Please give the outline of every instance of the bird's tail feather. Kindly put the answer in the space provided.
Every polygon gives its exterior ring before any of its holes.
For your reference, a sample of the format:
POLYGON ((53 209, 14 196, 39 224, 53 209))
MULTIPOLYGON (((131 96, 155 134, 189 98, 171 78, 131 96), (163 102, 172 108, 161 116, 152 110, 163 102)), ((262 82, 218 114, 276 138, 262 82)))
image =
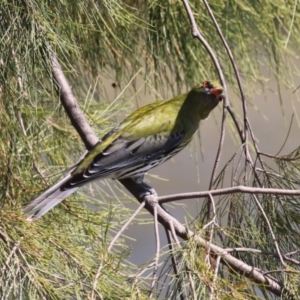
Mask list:
POLYGON ((35 198, 24 208, 24 212, 26 216, 28 221, 33 221, 39 218, 45 214, 51 209, 77 190, 79 188, 76 187, 64 190, 61 190, 61 188, 71 177, 70 173, 69 175, 65 177, 40 195, 35 198))

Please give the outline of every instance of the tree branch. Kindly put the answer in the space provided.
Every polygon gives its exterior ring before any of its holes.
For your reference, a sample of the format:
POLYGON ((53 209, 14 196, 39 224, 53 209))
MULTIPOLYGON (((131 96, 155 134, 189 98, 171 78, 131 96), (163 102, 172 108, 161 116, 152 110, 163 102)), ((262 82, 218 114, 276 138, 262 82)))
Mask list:
POLYGON ((208 195, 216 196, 230 194, 238 193, 251 194, 260 194, 279 195, 296 196, 300 195, 300 190, 272 189, 274 188, 259 188, 243 186, 238 186, 214 190, 204 191, 199 192, 181 193, 172 195, 162 196, 158 197, 158 201, 161 203, 172 202, 170 201, 198 198, 202 198, 210 196, 208 195))
MULTIPOLYGON (((277 282, 269 278, 259 271, 252 266, 249 265, 234 257, 228 253, 222 248, 207 241, 201 237, 190 230, 189 230, 176 219, 167 213, 161 206, 157 206, 157 213, 159 221, 165 226, 170 228, 170 222, 174 227, 175 231, 178 236, 185 240, 192 238, 202 247, 221 257, 221 262, 227 265, 234 270, 239 273, 251 279, 258 284, 263 285, 268 290, 278 296, 281 294, 282 286, 277 282)), ((154 213, 154 208, 157 203, 157 195, 150 195, 145 197, 146 207, 153 215, 154 213)))
MULTIPOLYGON (((165 227, 171 230, 171 226, 173 227, 177 235, 182 239, 187 240, 191 238, 195 240, 199 245, 217 255, 222 256, 221 262, 227 265, 234 270, 239 273, 251 279, 258 284, 263 285, 268 290, 278 296, 281 294, 282 286, 277 282, 263 275, 263 273, 257 270, 252 266, 249 265, 234 257, 228 253, 222 248, 209 242, 193 232, 189 230, 176 219, 167 212, 160 206, 157 205, 157 200, 161 203, 166 202, 161 200, 168 197, 159 197, 155 194, 149 195, 142 199, 139 199, 139 194, 136 194, 136 190, 134 187, 137 183, 128 177, 127 179, 120 180, 122 184, 127 186, 129 190, 140 202, 145 201, 145 208, 153 215, 156 206, 158 219, 161 224, 165 227)), ((212 195, 216 194, 214 190, 206 192, 205 198, 210 194, 212 195)))
POLYGON ((52 73, 57 90, 62 104, 72 124, 80 136, 86 147, 89 151, 99 140, 95 133, 89 124, 85 116, 78 105, 77 101, 68 82, 68 81, 63 72, 60 64, 57 59, 56 55, 52 51, 47 49, 49 54, 50 59, 52 66, 52 73))

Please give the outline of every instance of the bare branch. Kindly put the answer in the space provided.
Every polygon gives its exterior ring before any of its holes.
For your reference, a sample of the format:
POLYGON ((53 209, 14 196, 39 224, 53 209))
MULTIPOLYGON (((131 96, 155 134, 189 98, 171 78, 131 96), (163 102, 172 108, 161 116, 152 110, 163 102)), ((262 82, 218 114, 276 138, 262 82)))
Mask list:
MULTIPOLYGON (((254 268, 254 267, 247 264, 225 252, 223 248, 208 242, 200 236, 196 235, 190 230, 189 230, 173 217, 166 212, 161 206, 157 206, 157 213, 159 221, 161 222, 163 226, 170 226, 167 224, 173 223, 174 228, 178 236, 185 240, 192 238, 201 246, 207 250, 210 248, 211 252, 221 256, 221 262, 227 265, 238 273, 242 274, 247 277, 252 279, 253 281, 262 285, 268 290, 276 295, 281 295, 282 286, 275 281, 265 276, 259 271, 254 268)), ((145 197, 146 207, 153 215, 154 212, 154 207, 157 202, 156 195, 149 195, 145 197)))
POLYGON ((157 200, 161 203, 171 202, 171 201, 188 199, 208 197, 210 193, 213 196, 223 195, 230 194, 238 193, 251 194, 262 194, 277 195, 296 196, 300 195, 300 190, 275 189, 271 188, 261 188, 242 186, 238 186, 226 188, 214 190, 205 191, 197 192, 183 193, 171 195, 164 196, 160 196, 157 200))
MULTIPOLYGON (((229 253, 234 252, 247 252, 261 254, 263 255, 272 256, 276 258, 279 258, 279 255, 273 252, 265 251, 257 249, 251 248, 247 248, 240 247, 236 248, 228 248, 224 249, 225 251, 229 253)), ((286 261, 292 263, 296 265, 300 265, 300 261, 287 257, 292 254, 291 253, 287 253, 284 255, 282 255, 282 258, 286 261)), ((299 248, 298 250, 294 251, 295 254, 299 252, 300 252, 299 248)))
POLYGON ((216 299, 215 296, 215 288, 214 286, 216 282, 218 277, 218 273, 221 259, 221 256, 218 256, 216 260, 214 274, 213 283, 210 287, 211 291, 210 298, 210 300, 216 299))
POLYGON ((280 249, 271 225, 269 220, 260 202, 254 194, 254 198, 257 205, 263 216, 268 227, 274 243, 277 253, 281 262, 284 267, 285 265, 285 263, 282 257, 282 255, 280 251, 280 249))
POLYGON ((178 290, 180 297, 181 300, 183 300, 187 299, 186 294, 185 296, 185 291, 182 286, 183 280, 179 277, 178 262, 176 258, 176 255, 173 242, 172 241, 172 236, 174 239, 174 236, 176 241, 178 244, 178 246, 181 250, 181 247, 179 243, 173 227, 171 228, 173 228, 173 232, 172 232, 166 228, 165 229, 167 237, 169 250, 170 252, 170 256, 174 273, 178 281, 178 290))
POLYGON ((128 226, 134 219, 142 209, 145 205, 145 202, 142 202, 132 215, 125 223, 112 240, 109 245, 108 250, 108 251, 112 251, 111 250, 116 241, 128 226))
MULTIPOLYGON (((225 129, 226 113, 226 109, 229 105, 229 100, 226 82, 221 66, 213 50, 208 43, 199 30, 194 17, 190 6, 188 0, 182 0, 184 6, 186 10, 188 17, 190 21, 192 33, 193 37, 198 39, 205 48, 209 54, 212 60, 219 75, 220 80, 222 85, 224 89, 225 97, 223 104, 223 112, 220 138, 219 139, 219 143, 217 152, 213 167, 209 185, 209 189, 212 189, 220 159, 225 137, 225 129)), ((211 216, 211 208, 209 200, 205 206, 206 206, 205 218, 210 220, 211 216)))
POLYGON ((157 272, 159 260, 160 244, 159 232, 158 228, 157 215, 157 208, 158 204, 157 202, 155 207, 154 205, 154 215, 153 213, 154 221, 154 226, 156 245, 156 252, 154 262, 154 268, 153 273, 152 282, 150 286, 150 290, 151 292, 149 296, 151 299, 153 296, 153 289, 157 280, 157 272))
POLYGON ((89 151, 99 140, 93 130, 90 126, 85 116, 80 108, 69 84, 65 76, 54 52, 48 51, 52 65, 52 72, 55 84, 56 84, 62 105, 64 106, 65 110, 69 117, 72 124, 80 136, 86 147, 89 151))

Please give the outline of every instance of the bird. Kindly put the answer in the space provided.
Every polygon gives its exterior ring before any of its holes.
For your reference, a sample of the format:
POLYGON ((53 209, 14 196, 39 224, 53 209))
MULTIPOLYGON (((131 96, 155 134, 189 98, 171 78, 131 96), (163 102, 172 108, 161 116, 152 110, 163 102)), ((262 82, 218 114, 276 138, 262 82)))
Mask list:
POLYGON ((224 99, 222 86, 218 83, 213 81, 205 81, 192 88, 189 92, 177 96, 171 99, 158 101, 140 108, 135 111, 105 135, 81 160, 71 172, 52 186, 30 201, 24 208, 24 213, 28 221, 33 221, 38 219, 76 191, 80 187, 97 179, 111 178, 116 180, 130 178, 147 188, 145 194, 155 193, 152 188, 144 182, 144 174, 151 169, 171 158, 189 144, 199 127, 200 121, 207 118, 211 111, 224 99))

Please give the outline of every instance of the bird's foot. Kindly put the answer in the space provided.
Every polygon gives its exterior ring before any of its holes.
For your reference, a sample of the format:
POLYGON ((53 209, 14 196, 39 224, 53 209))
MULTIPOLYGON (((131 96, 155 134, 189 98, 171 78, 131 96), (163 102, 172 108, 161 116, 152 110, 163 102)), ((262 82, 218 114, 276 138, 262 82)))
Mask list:
POLYGON ((149 195, 157 195, 157 193, 154 188, 147 184, 143 181, 144 182, 141 182, 136 186, 139 197, 139 199, 145 199, 143 198, 149 195))
POLYGON ((118 180, 127 188, 128 192, 129 191, 140 201, 138 202, 142 202, 146 196, 153 195, 157 195, 157 194, 154 188, 151 187, 151 186, 144 182, 143 177, 144 176, 138 176, 140 177, 132 178, 127 178, 118 180))

